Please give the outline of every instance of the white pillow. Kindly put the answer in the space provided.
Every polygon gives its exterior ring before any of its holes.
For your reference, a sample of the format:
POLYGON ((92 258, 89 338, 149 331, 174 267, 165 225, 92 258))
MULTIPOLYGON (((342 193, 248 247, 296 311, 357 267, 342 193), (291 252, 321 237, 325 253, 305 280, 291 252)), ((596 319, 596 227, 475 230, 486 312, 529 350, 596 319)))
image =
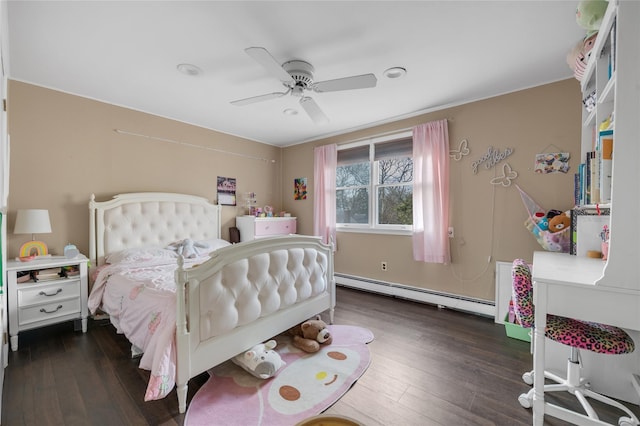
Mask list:
POLYGON ((206 250, 210 251, 209 252, 231 245, 231 243, 225 240, 221 239, 212 239, 210 240, 201 240, 197 242, 200 243, 205 244, 208 246, 206 250))
POLYGON ((158 247, 145 247, 143 248, 137 248, 127 249, 109 254, 105 258, 106 262, 111 264, 120 263, 144 262, 156 259, 176 259, 179 255, 174 251, 158 247))

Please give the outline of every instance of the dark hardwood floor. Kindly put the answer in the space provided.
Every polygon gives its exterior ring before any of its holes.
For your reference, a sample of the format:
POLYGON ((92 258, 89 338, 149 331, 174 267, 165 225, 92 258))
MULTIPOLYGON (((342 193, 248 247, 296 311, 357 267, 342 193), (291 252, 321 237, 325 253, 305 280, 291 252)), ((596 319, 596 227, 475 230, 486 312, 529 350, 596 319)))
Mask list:
MULTIPOLYGON (((484 317, 364 292, 338 288, 335 323, 357 325, 370 328, 376 339, 369 344, 372 360, 370 367, 349 392, 326 412, 351 417, 368 426, 387 425, 501 425, 510 426, 531 424, 531 411, 520 407, 516 397, 530 388, 520 380, 522 373, 530 369, 532 361, 528 343, 506 337, 503 327, 484 317)), ((183 425, 184 416, 178 413, 175 390, 163 400, 144 403, 143 398, 149 373, 137 368, 138 360, 129 358, 129 343, 106 321, 90 321, 88 333, 75 332, 71 323, 20 333, 19 351, 10 353, 3 394, 2 425, 183 425)), ((205 373, 190 381, 188 401, 208 377, 205 373)), ((619 414, 607 409, 602 419, 614 421, 619 414)), ((553 426, 567 424, 559 420, 547 417, 545 425, 553 426)), ((575 406, 571 398, 558 398, 558 402, 575 406)), ((637 405, 632 407, 635 413, 639 412, 637 405)))

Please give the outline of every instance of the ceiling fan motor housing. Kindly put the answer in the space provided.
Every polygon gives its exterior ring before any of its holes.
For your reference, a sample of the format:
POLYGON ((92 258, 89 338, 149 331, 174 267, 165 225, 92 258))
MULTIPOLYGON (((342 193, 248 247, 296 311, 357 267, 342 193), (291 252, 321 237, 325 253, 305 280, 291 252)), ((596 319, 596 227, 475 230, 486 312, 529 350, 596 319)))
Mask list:
POLYGON ((304 89, 308 89, 313 83, 313 74, 315 70, 313 66, 307 62, 298 60, 294 60, 286 62, 282 65, 283 69, 292 77, 295 82, 295 86, 304 89))

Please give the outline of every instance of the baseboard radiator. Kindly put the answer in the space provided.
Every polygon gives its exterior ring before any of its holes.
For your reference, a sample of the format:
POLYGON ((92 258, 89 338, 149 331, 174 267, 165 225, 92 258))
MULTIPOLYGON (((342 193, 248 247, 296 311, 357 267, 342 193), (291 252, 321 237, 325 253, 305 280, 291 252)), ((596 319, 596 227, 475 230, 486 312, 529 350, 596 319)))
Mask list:
POLYGON ((360 277, 336 273, 334 275, 337 285, 406 299, 414 301, 436 305, 441 308, 448 308, 490 317, 495 317, 495 302, 491 301, 452 294, 399 284, 386 282, 360 277))

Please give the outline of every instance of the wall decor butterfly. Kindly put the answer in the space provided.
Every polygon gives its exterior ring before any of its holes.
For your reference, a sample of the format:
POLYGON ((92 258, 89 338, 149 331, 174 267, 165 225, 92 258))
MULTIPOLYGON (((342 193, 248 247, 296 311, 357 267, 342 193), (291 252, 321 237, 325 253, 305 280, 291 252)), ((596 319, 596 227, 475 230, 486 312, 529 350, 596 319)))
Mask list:
POLYGON ((502 175, 497 176, 489 182, 493 185, 502 185, 503 187, 507 187, 511 186, 513 180, 519 176, 517 172, 512 170, 511 166, 507 163, 503 163, 502 171, 502 175))
POLYGON ((457 150, 450 150, 449 153, 450 157, 451 157, 456 161, 460 161, 462 158, 470 153, 470 151, 468 147, 468 139, 464 139, 460 142, 457 150))

